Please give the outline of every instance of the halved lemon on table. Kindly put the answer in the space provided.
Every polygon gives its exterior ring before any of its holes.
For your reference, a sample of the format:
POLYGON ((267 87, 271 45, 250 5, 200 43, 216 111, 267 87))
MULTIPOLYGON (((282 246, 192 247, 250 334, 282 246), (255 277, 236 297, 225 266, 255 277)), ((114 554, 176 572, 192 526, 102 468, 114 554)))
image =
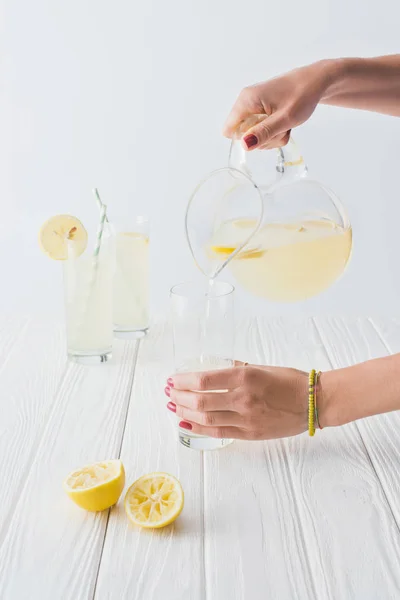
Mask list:
POLYGON ((77 505, 86 510, 96 512, 106 510, 117 503, 125 484, 125 472, 123 464, 120 460, 109 460, 88 465, 70 473, 64 482, 63 486, 67 494, 77 505))
POLYGON ((124 503, 126 512, 128 517, 133 524, 145 528, 160 528, 168 525, 175 521, 183 510, 184 502, 184 495, 182 487, 179 481, 173 476, 166 473, 151 473, 142 477, 132 484, 126 493, 124 503))
POLYGON ((74 254, 77 257, 81 255, 87 247, 88 237, 87 231, 79 219, 70 215, 57 215, 47 220, 42 226, 39 233, 39 244, 42 250, 46 255, 55 260, 66 260, 68 257, 68 242, 73 242, 74 254))

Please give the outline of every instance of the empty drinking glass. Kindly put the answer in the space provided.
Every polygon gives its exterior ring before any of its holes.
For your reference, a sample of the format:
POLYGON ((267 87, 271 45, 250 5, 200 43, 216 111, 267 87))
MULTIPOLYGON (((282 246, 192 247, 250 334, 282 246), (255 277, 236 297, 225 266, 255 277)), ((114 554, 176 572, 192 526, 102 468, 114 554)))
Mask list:
MULTIPOLYGON (((171 289, 170 296, 170 303, 173 332, 173 344, 175 368, 176 372, 195 372, 229 368, 233 366, 234 336, 234 289, 232 285, 216 280, 209 286, 204 282, 178 284, 171 289)), ((180 442, 187 447, 199 450, 207 450, 221 448, 231 443, 232 440, 212 438, 194 434, 187 430, 178 427, 180 442)), ((222 392, 226 390, 219 390, 214 393, 222 392)))

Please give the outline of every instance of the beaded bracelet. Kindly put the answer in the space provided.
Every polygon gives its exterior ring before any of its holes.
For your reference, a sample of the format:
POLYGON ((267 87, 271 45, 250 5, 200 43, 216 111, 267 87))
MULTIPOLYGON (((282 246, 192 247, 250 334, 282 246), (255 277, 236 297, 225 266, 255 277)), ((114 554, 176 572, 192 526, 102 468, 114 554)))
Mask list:
POLYGON ((321 431, 323 429, 322 428, 320 424, 319 419, 317 404, 317 396, 318 382, 321 374, 321 370, 316 373, 315 380, 315 386, 314 384, 315 392, 314 396, 315 412, 315 422, 317 426, 321 431))
POLYGON ((308 428, 309 436, 314 436, 315 432, 315 380, 316 372, 314 368, 309 374, 309 386, 308 409, 308 428))

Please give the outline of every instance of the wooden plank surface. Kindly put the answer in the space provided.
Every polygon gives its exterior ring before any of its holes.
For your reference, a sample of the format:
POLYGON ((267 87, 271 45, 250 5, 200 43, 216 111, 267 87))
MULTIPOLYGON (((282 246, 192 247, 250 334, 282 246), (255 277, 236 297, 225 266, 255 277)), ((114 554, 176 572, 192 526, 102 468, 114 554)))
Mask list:
POLYGON ((0 316, 0 371, 4 366, 12 353, 12 349, 18 342, 21 336, 23 336, 30 319, 26 317, 21 317, 9 315, 0 316))
POLYGON ((127 481, 131 483, 147 472, 160 471, 171 473, 179 478, 185 491, 185 509, 178 521, 165 529, 152 531, 140 530, 132 526, 126 518, 122 502, 111 514, 96 589, 96 599, 159 600, 173 599, 178 600, 204 600, 203 513, 203 476, 202 453, 191 451, 177 443, 177 418, 166 409, 167 399, 163 392, 167 377, 173 373, 172 354, 172 339, 168 328, 162 325, 153 328, 149 335, 141 344, 121 455, 127 474, 127 481))
POLYGON ((374 318, 369 320, 372 326, 377 332, 385 346, 391 354, 398 353, 400 352, 400 318, 384 318, 374 318))
MULTIPOLYGON (((23 465, 23 476, 13 480, 13 511, 8 516, 0 550, 0 598, 16 600, 35 599, 52 600, 57 599, 74 600, 92 598, 108 516, 107 512, 96 514, 86 513, 71 503, 61 487, 66 475, 75 468, 91 462, 118 457, 121 445, 136 358, 136 344, 117 344, 113 363, 91 367, 85 367, 69 364, 63 376, 57 375, 56 364, 46 368, 45 373, 50 380, 56 377, 57 383, 48 391, 51 408, 43 428, 38 428, 36 447, 31 449, 29 468, 23 465)), ((20 402, 32 411, 41 406, 46 385, 43 380, 33 389, 31 384, 37 380, 31 373, 30 384, 21 389, 20 402)), ((56 351, 48 344, 46 350, 49 362, 56 351)), ((18 471, 21 467, 17 456, 13 467, 18 471)), ((46 341, 38 333, 37 344, 46 341)), ((65 360, 65 349, 63 341, 61 346, 65 360)), ((19 441, 24 446, 24 438, 19 441)))
MULTIPOLYGON (((260 599, 269 598, 294 598, 298 599, 327 598, 357 598, 398 597, 399 576, 395 575, 399 557, 399 537, 391 511, 359 434, 354 425, 340 429, 319 431, 312 441, 307 436, 261 443, 239 443, 219 454, 207 455, 206 499, 206 547, 208 551, 208 598, 260 599)), ((331 365, 322 340, 312 321, 296 320, 262 320, 242 330, 238 348, 241 358, 261 363, 291 366, 307 370, 313 367, 329 369, 331 365)))
MULTIPOLYGON (((354 319, 350 320, 338 319, 316 319, 316 323, 334 368, 338 368, 400 351, 400 328, 398 319, 354 319)), ((382 488, 383 501, 388 504, 395 519, 394 528, 400 531, 400 509, 399 505, 400 489, 400 479, 397 475, 400 464, 399 456, 400 450, 400 411, 386 415, 380 415, 369 419, 365 419, 354 424, 362 440, 369 459, 382 488)), ((400 598, 400 576, 396 575, 397 594, 400 598)))
POLYGON ((22 320, 10 318, 4 320, 0 329, 0 470, 2 484, 0 488, 0 545, 4 541, 19 495, 31 466, 44 429, 52 412, 54 397, 66 372, 66 358, 62 328, 42 321, 22 320))
MULTIPOLYGON (((0 328, 0 475, 4 484, 0 489, 3 510, 0 517, 0 599, 10 600, 93 600, 188 600, 251 600, 390 599, 400 597, 399 470, 399 414, 395 413, 320 432, 311 440, 306 436, 268 442, 237 442, 221 451, 200 454, 176 444, 176 419, 165 409, 164 382, 172 370, 170 329, 161 322, 141 344, 135 373, 136 344, 116 343, 116 361, 93 369, 66 364, 62 330, 40 321, 1 319, 0 328), (61 484, 67 473, 79 465, 120 455, 126 467, 127 485, 146 472, 164 470, 178 476, 185 490, 185 511, 175 524, 159 532, 140 531, 128 524, 121 501, 110 513, 92 515, 80 510, 65 496, 61 484)), ((245 320, 237 326, 237 358, 251 362, 292 366, 306 370, 316 366, 325 371, 400 349, 400 320, 299 319, 245 320)))

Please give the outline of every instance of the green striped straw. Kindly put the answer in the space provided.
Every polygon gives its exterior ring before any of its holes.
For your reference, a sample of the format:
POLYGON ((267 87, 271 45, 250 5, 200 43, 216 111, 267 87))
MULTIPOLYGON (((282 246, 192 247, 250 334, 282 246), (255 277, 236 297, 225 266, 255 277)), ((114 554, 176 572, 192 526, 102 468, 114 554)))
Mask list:
POLYGON ((104 230, 104 226, 107 219, 106 210, 107 209, 106 205, 102 203, 100 210, 100 220, 97 232, 96 241, 96 245, 94 251, 93 257, 97 267, 99 253, 100 251, 102 238, 104 230))
POLYGON ((97 275, 99 260, 99 256, 103 234, 104 232, 105 223, 108 222, 106 211, 107 209, 106 205, 102 202, 99 194, 97 188, 94 191, 100 211, 100 219, 97 231, 96 239, 96 243, 93 254, 92 267, 87 289, 87 292, 83 306, 82 314, 78 325, 78 329, 82 328, 88 310, 91 297, 93 293, 97 275))
POLYGON ((99 261, 99 256, 104 229, 106 221, 108 222, 106 211, 107 207, 101 200, 101 199, 96 187, 96 195, 100 208, 100 219, 97 231, 96 239, 96 243, 93 255, 93 260, 91 276, 89 286, 89 292, 88 297, 90 298, 94 287, 97 274, 98 267, 99 261))
MULTIPOLYGON (((102 201, 97 188, 93 188, 93 190, 92 191, 94 195, 97 202, 98 206, 101 212, 102 207, 105 206, 102 201)), ((107 223, 108 221, 107 215, 105 219, 107 223)))

